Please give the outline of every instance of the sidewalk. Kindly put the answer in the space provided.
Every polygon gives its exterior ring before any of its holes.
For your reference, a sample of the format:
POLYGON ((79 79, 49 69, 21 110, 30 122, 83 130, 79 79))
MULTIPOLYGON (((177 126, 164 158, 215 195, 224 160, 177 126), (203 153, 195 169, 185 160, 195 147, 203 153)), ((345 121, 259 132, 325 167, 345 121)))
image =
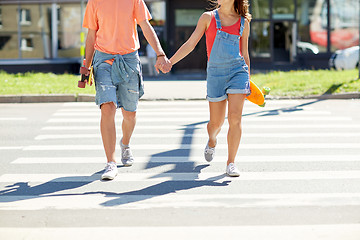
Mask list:
MULTIPOLYGON (((180 74, 164 75, 162 74, 156 77, 144 77, 145 93, 141 100, 153 101, 158 100, 206 100, 206 77, 205 73, 182 73, 180 74)), ((53 95, 14 95, 0 96, 0 103, 27 103, 50 102, 89 102, 94 101, 95 97, 92 95, 81 95, 71 94, 69 95, 55 94, 53 95)), ((266 99, 360 99, 360 93, 348 93, 346 94, 331 94, 311 96, 304 98, 277 97, 270 94, 266 99)))

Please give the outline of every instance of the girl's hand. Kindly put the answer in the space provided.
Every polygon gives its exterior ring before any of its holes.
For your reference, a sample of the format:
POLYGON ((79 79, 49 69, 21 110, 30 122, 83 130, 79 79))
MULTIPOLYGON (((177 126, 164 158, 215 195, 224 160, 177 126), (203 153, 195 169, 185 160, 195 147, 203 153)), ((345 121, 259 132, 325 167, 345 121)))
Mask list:
POLYGON ((165 56, 159 56, 157 59, 155 66, 156 72, 157 70, 158 74, 160 69, 163 73, 167 73, 171 71, 172 65, 168 58, 164 55, 165 56))

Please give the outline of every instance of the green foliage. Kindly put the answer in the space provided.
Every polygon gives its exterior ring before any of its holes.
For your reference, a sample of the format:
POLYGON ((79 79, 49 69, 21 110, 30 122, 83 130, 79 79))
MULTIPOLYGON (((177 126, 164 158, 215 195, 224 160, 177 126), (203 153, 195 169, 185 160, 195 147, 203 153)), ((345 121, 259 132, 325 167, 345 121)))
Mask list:
POLYGON ((272 72, 265 74, 256 74, 252 75, 252 80, 260 87, 266 86, 271 88, 271 95, 276 96, 299 97, 313 95, 353 92, 360 92, 360 80, 357 80, 358 70, 353 70, 340 71, 330 70, 315 70, 301 71, 279 72, 272 72))
MULTIPOLYGON (((299 97, 313 95, 353 92, 360 92, 360 80, 357 80, 358 70, 353 70, 340 71, 330 70, 311 70, 283 72, 270 72, 265 74, 261 73, 252 75, 252 80, 260 87, 266 86, 271 88, 270 95, 275 96, 299 97)), ((88 86, 84 89, 77 88, 77 83, 80 78, 80 75, 63 74, 59 75, 50 73, 35 73, 13 74, 8 74, 4 72, 0 72, 0 95, 44 94, 95 94, 95 90, 94 86, 88 86)))
POLYGON ((81 89, 77 87, 78 80, 80 80, 80 75, 63 74, 59 75, 51 73, 28 73, 8 74, 4 72, 0 72, 0 95, 11 95, 34 94, 95 94, 95 90, 94 86, 88 87, 87 85, 85 89, 81 89))

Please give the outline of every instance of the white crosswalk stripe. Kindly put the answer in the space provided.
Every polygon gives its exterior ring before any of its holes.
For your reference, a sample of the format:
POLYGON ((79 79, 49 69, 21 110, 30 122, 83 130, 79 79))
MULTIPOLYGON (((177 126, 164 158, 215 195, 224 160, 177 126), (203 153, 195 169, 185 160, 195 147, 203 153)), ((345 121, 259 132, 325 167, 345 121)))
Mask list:
MULTIPOLYGON (((236 163, 241 171, 240 178, 227 177, 225 172, 227 153, 227 133, 228 125, 226 120, 217 140, 216 155, 213 162, 207 163, 203 158, 203 152, 207 139, 208 105, 206 101, 162 101, 158 102, 140 101, 136 127, 131 144, 136 163, 131 168, 122 166, 118 158, 118 176, 112 181, 99 181, 106 161, 99 130, 100 110, 92 103, 65 103, 48 117, 32 142, 22 146, 0 146, 0 151, 14 151, 14 157, 7 166, 7 171, 0 175, 0 231, 0 236, 5 236, 9 239, 50 239, 49 236, 58 236, 51 239, 71 239, 76 236, 93 238, 100 231, 117 234, 123 238, 145 238, 160 231, 168 234, 158 235, 156 239, 184 239, 186 230, 195 239, 234 238, 229 232, 239 232, 244 239, 288 239, 290 232, 294 239, 359 239, 360 189, 360 124, 350 116, 335 113, 330 109, 322 109, 305 101, 269 101, 264 109, 247 102, 245 106, 242 137, 236 163), (24 220, 24 225, 16 229, 2 222, 6 217, 12 219, 20 218, 23 211, 30 214, 38 213, 24 220), (41 223, 44 217, 49 221, 46 227, 41 223), (103 222, 99 219, 113 219, 113 223, 103 222), (81 216, 86 220, 81 224, 81 216)), ((121 138, 121 115, 119 110, 117 118, 117 139, 121 138)), ((115 154, 119 155, 120 149, 117 143, 115 154)))

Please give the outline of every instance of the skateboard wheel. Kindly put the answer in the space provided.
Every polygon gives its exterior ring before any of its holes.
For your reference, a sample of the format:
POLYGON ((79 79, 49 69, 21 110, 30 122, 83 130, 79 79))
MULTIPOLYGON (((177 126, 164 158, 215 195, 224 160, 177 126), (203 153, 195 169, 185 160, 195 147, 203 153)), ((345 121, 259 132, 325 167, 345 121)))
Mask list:
POLYGON ((269 94, 271 89, 268 87, 263 87, 262 90, 262 92, 264 95, 268 95, 269 94))
POLYGON ((82 81, 78 81, 78 87, 81 88, 85 88, 85 82, 82 81))
POLYGON ((266 103, 265 101, 263 104, 257 106, 264 107, 265 107, 266 103))

